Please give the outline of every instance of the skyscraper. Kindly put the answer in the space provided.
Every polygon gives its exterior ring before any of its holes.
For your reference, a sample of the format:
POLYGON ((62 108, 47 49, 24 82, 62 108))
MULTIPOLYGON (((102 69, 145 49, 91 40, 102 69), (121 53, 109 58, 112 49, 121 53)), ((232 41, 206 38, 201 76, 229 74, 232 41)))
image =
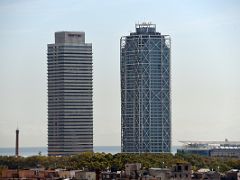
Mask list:
POLYGON ((162 35, 158 32, 156 32, 156 25, 149 23, 145 23, 141 24, 136 24, 136 32, 130 33, 131 35, 122 37, 120 43, 121 56, 120 60, 121 72, 121 124, 122 128, 121 140, 122 152, 138 153, 149 152, 155 153, 164 152, 170 152, 171 148, 171 113, 170 82, 170 56, 171 44, 169 35, 162 35))
POLYGON ((85 43, 85 32, 55 32, 55 44, 48 44, 48 155, 70 155, 88 151, 93 151, 93 112, 92 89, 92 44, 88 43, 85 43))

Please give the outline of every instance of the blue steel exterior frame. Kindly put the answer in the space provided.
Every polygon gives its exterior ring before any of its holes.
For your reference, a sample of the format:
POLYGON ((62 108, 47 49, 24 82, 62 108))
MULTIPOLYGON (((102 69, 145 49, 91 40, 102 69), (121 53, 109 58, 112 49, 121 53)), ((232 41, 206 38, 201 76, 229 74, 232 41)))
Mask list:
POLYGON ((123 36, 120 41, 120 50, 121 92, 121 151, 124 153, 143 153, 148 152, 152 153, 169 152, 171 151, 171 83, 171 73, 170 69, 171 65, 171 40, 169 35, 162 35, 156 31, 156 26, 152 24, 136 24, 136 32, 132 33, 128 36, 123 36))

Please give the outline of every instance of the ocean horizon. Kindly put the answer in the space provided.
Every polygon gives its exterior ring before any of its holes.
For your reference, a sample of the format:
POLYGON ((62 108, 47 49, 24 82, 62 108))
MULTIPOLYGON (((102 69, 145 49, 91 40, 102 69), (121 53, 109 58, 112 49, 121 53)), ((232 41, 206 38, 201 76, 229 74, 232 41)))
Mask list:
MULTIPOLYGON (((47 147, 20 147, 19 150, 19 155, 25 157, 33 156, 42 154, 40 155, 46 156, 47 154, 47 147)), ((94 146, 94 152, 103 153, 103 152, 106 153, 116 154, 121 152, 121 146, 94 146)), ((0 149, 0 156, 14 156, 15 154, 15 148, 13 147, 3 147, 1 148, 0 149)), ((177 152, 177 148, 180 146, 172 146, 172 151, 170 152, 174 154, 177 152)))

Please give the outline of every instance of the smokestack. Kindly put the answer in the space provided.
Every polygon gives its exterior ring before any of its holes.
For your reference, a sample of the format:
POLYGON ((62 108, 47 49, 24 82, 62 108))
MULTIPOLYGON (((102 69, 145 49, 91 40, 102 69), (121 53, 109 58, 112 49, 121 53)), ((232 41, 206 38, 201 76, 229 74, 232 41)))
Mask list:
POLYGON ((16 143, 15 156, 18 157, 19 155, 19 129, 16 129, 16 143))

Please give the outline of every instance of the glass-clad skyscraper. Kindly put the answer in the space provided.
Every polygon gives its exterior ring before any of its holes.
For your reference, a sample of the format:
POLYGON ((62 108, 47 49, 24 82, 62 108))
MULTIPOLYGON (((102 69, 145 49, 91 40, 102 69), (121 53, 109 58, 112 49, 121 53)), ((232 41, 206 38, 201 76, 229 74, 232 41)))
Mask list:
POLYGON ((88 151, 93 151, 93 112, 92 89, 92 44, 88 43, 85 43, 85 32, 55 32, 55 44, 48 44, 48 155, 70 155, 88 151))
POLYGON ((142 24, 136 24, 136 32, 130 33, 131 35, 122 37, 120 42, 121 58, 120 57, 121 65, 121 119, 121 140, 122 152, 133 153, 137 153, 150 152, 154 153, 165 152, 170 152, 171 148, 171 99, 170 94, 171 90, 170 85, 170 58, 171 44, 169 35, 163 35, 156 31, 156 25, 148 23, 144 23, 142 24))

